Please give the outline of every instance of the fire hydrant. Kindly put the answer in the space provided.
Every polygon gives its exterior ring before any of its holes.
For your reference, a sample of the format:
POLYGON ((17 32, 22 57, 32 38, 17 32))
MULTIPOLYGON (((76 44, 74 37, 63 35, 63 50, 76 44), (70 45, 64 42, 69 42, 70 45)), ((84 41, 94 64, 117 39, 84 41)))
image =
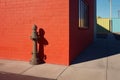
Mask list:
POLYGON ((32 57, 30 61, 30 64, 35 65, 40 64, 40 59, 38 57, 37 45, 38 35, 37 31, 37 27, 38 26, 34 25, 32 31, 32 35, 30 36, 33 41, 33 46, 32 53, 32 57))

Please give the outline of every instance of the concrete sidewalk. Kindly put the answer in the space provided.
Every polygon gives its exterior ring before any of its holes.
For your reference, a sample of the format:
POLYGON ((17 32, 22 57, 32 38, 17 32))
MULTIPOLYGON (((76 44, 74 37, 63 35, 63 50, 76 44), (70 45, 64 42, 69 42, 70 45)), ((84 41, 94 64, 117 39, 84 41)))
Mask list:
POLYGON ((59 65, 49 64, 34 65, 34 66, 29 64, 28 62, 20 61, 4 60, 0 60, 0 80, 25 80, 23 79, 30 80, 120 80, 120 53, 120 41, 115 40, 99 39, 95 42, 89 47, 76 58, 72 63, 72 65, 68 66, 59 65))
POLYGON ((32 65, 27 62, 19 61, 4 60, 0 60, 0 80, 25 80, 23 79, 32 80, 56 80, 61 73, 68 67, 60 65, 46 64, 36 65, 32 65))

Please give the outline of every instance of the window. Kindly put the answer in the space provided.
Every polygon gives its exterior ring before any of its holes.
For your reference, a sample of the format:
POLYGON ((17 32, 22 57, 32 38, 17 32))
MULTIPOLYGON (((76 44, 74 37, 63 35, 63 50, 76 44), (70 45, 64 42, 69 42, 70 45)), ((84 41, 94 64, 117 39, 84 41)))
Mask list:
POLYGON ((88 15, 89 15, 88 10, 88 4, 83 0, 79 0, 79 27, 82 28, 88 28, 89 25, 88 20, 89 22, 88 18, 89 20, 88 15))

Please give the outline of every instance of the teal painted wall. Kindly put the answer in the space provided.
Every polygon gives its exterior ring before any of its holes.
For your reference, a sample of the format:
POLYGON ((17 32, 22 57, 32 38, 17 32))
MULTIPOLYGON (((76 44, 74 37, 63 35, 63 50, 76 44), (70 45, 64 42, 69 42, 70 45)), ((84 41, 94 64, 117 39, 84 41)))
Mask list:
POLYGON ((112 32, 120 32, 120 19, 112 19, 112 32))

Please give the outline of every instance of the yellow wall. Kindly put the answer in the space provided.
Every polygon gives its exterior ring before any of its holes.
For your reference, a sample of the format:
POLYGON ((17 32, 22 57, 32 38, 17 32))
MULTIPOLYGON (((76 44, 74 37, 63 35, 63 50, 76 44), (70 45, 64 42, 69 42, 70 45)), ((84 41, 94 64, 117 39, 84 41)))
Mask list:
POLYGON ((97 18, 97 33, 106 33, 110 30, 109 25, 109 18, 97 18))

